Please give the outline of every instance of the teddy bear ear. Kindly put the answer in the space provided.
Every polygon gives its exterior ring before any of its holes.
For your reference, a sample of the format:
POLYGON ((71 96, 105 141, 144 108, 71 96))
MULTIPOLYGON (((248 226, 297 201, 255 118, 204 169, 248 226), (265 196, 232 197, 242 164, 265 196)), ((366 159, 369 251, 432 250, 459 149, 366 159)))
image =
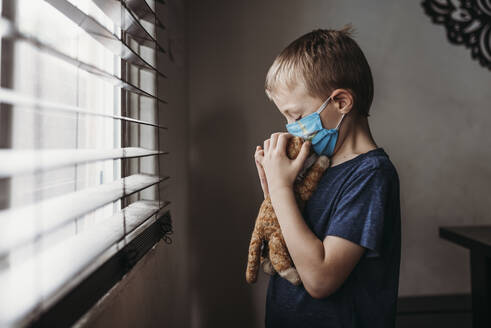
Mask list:
POLYGON ((302 143, 303 145, 303 141, 302 137, 294 136, 288 140, 287 149, 287 154, 290 159, 295 159, 299 153, 301 149, 302 143))
POLYGON ((303 138, 302 138, 298 136, 295 136, 291 138, 291 143, 295 145, 295 147, 296 147, 300 146, 303 142, 303 138))

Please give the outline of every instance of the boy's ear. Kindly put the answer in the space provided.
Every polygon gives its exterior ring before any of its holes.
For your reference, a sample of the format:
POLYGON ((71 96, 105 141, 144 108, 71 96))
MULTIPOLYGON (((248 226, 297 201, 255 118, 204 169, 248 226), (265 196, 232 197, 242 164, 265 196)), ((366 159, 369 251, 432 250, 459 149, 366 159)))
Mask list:
POLYGON ((333 93, 332 97, 334 105, 338 110, 340 113, 344 114, 348 114, 352 109, 354 105, 354 99, 353 94, 350 89, 346 89, 340 88, 342 89, 336 89, 333 93))

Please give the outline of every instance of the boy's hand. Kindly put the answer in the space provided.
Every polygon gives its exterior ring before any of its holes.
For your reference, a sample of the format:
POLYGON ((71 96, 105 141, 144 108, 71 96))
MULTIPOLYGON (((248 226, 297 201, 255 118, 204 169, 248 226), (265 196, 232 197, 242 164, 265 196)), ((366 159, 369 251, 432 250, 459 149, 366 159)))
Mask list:
POLYGON ((270 139, 264 140, 264 150, 259 152, 256 157, 265 172, 269 194, 274 192, 284 187, 293 188, 293 183, 309 153, 310 145, 310 141, 305 141, 296 159, 293 160, 289 159, 286 153, 286 147, 288 139, 294 136, 287 132, 278 132, 272 134, 270 139))
POLYGON ((265 200, 269 194, 267 182, 265 173, 263 168, 259 161, 259 156, 264 156, 264 152, 261 146, 257 146, 256 149, 254 156, 255 157, 255 161, 258 172, 259 177, 260 179, 261 185, 263 192, 265 200))

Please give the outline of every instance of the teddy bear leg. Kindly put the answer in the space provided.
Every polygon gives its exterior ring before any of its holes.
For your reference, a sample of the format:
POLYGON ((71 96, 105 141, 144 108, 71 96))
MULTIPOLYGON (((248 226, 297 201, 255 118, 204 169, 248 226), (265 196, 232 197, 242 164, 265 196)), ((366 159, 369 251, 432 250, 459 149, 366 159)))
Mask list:
POLYGON ((259 267, 261 254, 260 254, 262 242, 256 230, 254 230, 251 239, 249 247, 248 259, 246 271, 246 281, 250 284, 257 282, 257 278, 259 267))
POLYGON ((299 285, 301 282, 299 275, 296 269, 293 265, 292 261, 287 250, 286 246, 282 240, 277 234, 273 234, 270 239, 269 244, 269 253, 271 262, 273 267, 280 276, 284 278, 290 282, 294 285, 299 285))

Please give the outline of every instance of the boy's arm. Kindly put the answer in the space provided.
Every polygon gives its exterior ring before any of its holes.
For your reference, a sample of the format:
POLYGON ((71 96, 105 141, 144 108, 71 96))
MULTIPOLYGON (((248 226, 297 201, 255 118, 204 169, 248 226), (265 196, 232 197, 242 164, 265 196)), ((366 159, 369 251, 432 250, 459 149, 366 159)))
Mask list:
POLYGON ((286 245, 306 290, 313 298, 323 298, 329 296, 341 286, 363 255, 365 248, 346 239, 335 236, 328 236, 322 241, 312 232, 303 219, 295 200, 293 188, 285 187, 271 192, 271 199, 286 245))

